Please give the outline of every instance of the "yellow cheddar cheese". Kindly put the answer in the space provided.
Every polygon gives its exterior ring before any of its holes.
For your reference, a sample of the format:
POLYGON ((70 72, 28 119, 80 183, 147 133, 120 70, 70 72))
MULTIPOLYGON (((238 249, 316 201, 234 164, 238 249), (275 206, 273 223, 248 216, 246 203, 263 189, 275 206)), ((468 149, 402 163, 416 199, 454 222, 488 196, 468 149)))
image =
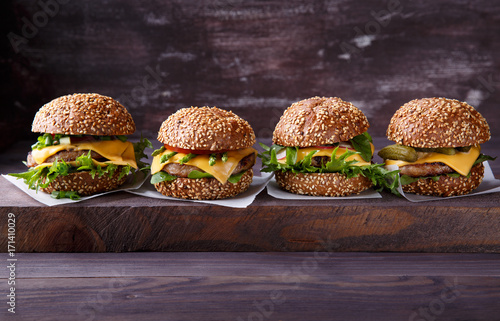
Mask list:
MULTIPOLYGON (((258 153, 255 149, 250 147, 248 148, 227 152, 228 160, 223 163, 221 159, 217 159, 216 163, 212 166, 209 165, 209 154, 198 155, 184 164, 187 165, 195 166, 210 174, 220 182, 225 184, 233 171, 241 160, 245 157, 253 153, 258 153)), ((178 153, 172 157, 166 162, 161 164, 160 161, 162 156, 173 151, 167 149, 166 150, 153 158, 151 168, 151 174, 154 174, 162 170, 165 165, 171 163, 179 163, 180 160, 188 154, 178 153)))
POLYGON ((419 153, 419 157, 417 161, 413 162, 407 162, 400 160, 385 160, 386 165, 396 165, 400 167, 407 165, 411 165, 427 163, 433 163, 438 162, 446 164, 460 174, 464 176, 468 175, 474 163, 478 157, 480 153, 480 146, 474 146, 467 152, 458 152, 454 155, 447 155, 439 153, 432 152, 428 153, 419 153))
POLYGON ((93 161, 97 164, 101 164, 101 166, 105 166, 110 163, 118 165, 129 165, 136 169, 138 168, 136 162, 133 144, 130 142, 123 142, 119 140, 110 140, 108 141, 82 142, 83 143, 56 145, 49 146, 39 150, 38 149, 32 150, 32 156, 37 164, 51 165, 53 163, 44 163, 47 158, 63 150, 74 150, 78 151, 83 150, 93 150, 109 160, 110 161, 102 162, 93 161))
MULTIPOLYGON (((302 161, 309 153, 313 151, 318 151, 312 157, 325 156, 331 157, 332 154, 335 148, 331 148, 326 149, 314 147, 308 147, 304 148, 299 148, 297 154, 297 162, 302 161)), ((355 160, 359 162, 352 164, 354 166, 359 166, 370 165, 372 162, 367 162, 362 158, 360 154, 356 154, 346 158, 346 161, 350 161, 355 160)), ((346 152, 346 147, 339 147, 336 153, 336 157, 340 156, 346 152)), ((286 157, 278 160, 279 163, 286 164, 286 157)), ((374 151, 374 145, 371 143, 372 155, 374 151)))

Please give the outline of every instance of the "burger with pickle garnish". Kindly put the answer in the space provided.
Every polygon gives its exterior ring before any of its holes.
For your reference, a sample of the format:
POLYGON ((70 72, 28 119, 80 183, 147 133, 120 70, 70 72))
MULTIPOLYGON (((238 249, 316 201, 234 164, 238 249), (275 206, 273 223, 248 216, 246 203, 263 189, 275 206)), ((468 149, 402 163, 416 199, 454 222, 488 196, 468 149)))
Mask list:
POLYGON ((403 191, 422 195, 445 196, 453 196, 466 194, 477 188, 482 181, 484 174, 484 161, 497 159, 490 156, 482 154, 480 145, 490 140, 490 130, 488 124, 482 115, 467 103, 445 98, 423 98, 410 101, 398 109, 391 119, 387 132, 388 139, 397 143, 380 149, 378 154, 387 165, 397 165, 400 171, 401 181, 403 191))

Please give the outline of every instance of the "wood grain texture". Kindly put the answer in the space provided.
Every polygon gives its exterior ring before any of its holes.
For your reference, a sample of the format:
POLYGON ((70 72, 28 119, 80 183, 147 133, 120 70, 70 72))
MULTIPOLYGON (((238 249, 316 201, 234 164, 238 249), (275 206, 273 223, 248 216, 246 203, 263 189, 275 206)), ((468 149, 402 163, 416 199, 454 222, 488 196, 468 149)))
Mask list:
MULTIPOLYGON (((264 191, 258 195, 252 205, 244 209, 235 209, 196 203, 145 198, 122 192, 107 195, 79 203, 53 207, 47 207, 33 200, 4 179, 0 178, 0 212, 4 217, 10 212, 15 213, 18 236, 16 250, 23 252, 116 252, 139 251, 308 251, 329 250, 342 252, 351 251, 454 252, 500 252, 500 193, 442 200, 438 202, 413 203, 384 192, 382 199, 359 200, 287 201, 272 198, 264 191)), ((21 161, 30 145, 28 144, 9 150, 0 162, 0 173, 24 171, 21 161)), ((0 220, 0 250, 7 251, 7 219, 0 220)), ((489 149, 491 155, 500 155, 499 147, 489 149)), ((375 138, 376 146, 383 146, 385 141, 375 138)))
MULTIPOLYGON (((309 202, 297 201, 284 203, 261 193, 253 204, 245 209, 232 209, 174 201, 155 200, 123 193, 116 193, 82 203, 51 207, 41 206, 18 190, 14 190, 3 177, 0 181, 0 193, 7 196, 0 205, 2 213, 16 213, 18 237, 16 249, 21 252, 100 252, 145 251, 313 251, 327 248, 337 251, 414 251, 437 252, 500 252, 500 197, 499 193, 433 203, 411 203, 386 193, 383 199, 367 200, 309 202)), ((8 223, 4 219, 0 224, 0 231, 6 231, 8 223)), ((6 238, 0 238, 1 249, 6 249, 6 238)))
POLYGON ((443 96, 467 101, 477 107, 490 123, 494 137, 500 134, 500 120, 497 107, 500 101, 498 70, 500 66, 498 35, 500 31, 500 5, 493 1, 414 1, 410 2, 374 1, 316 0, 305 3, 301 1, 252 1, 228 0, 187 1, 183 0, 138 2, 113 1, 69 2, 60 5, 55 14, 30 33, 25 25, 33 22, 34 15, 43 11, 37 1, 2 2, 1 34, 14 33, 27 41, 15 47, 4 37, 0 65, 5 72, 0 89, 3 101, 0 131, 3 145, 29 135, 28 130, 35 112, 40 106, 56 97, 73 92, 97 92, 117 98, 130 110, 136 121, 139 131, 148 137, 155 137, 162 120, 181 107, 208 105, 231 109, 250 122, 259 137, 270 137, 274 126, 285 108, 295 101, 316 95, 337 96, 352 102, 366 113, 372 125, 371 131, 374 136, 383 136, 390 117, 397 108, 409 100, 420 97, 443 96))
MULTIPOLYGON (((360 276, 366 274, 383 277, 400 275, 423 276, 429 275, 431 270, 434 275, 448 277, 459 275, 467 276, 495 277, 500 275, 499 254, 443 253, 393 253, 335 252, 331 248, 322 251, 310 252, 244 252, 240 253, 228 252, 148 252, 120 253, 17 253, 16 258, 24 265, 17 275, 24 279, 33 278, 82 277, 86 278, 121 277, 168 277, 201 276, 279 277, 293 267, 296 274, 312 272, 318 277, 324 277, 329 275, 360 276)), ((0 278, 7 278, 8 269, 1 269, 0 278)))
MULTIPOLYGON (((281 254, 277 253, 151 253, 121 254, 19 254, 19 265, 28 269, 19 269, 16 287, 17 303, 16 316, 9 315, 9 319, 20 320, 267 320, 417 320, 426 314, 442 320, 497 320, 500 313, 500 275, 498 255, 369 254, 365 253, 349 254, 323 252, 321 256, 310 253, 281 254)), ((5 282, 5 271, 0 271, 0 282, 5 282)), ((1 310, 0 315, 5 318, 7 311, 1 310)))

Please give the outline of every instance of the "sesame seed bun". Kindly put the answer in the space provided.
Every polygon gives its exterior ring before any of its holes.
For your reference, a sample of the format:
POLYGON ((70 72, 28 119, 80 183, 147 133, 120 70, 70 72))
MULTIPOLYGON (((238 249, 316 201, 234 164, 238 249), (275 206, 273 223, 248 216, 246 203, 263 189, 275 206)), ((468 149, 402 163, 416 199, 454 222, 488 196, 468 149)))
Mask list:
POLYGON ((155 184, 155 188, 162 194, 166 196, 178 198, 200 200, 209 200, 229 198, 237 195, 247 190, 252 182, 253 176, 253 170, 249 168, 242 176, 239 182, 233 184, 229 182, 222 184, 215 178, 202 178, 198 179, 178 178, 169 182, 166 181, 155 184))
POLYGON ((480 113, 467 103, 456 100, 444 98, 424 98, 410 101, 398 109, 391 119, 387 132, 387 137, 396 143, 408 146, 426 148, 449 147, 461 147, 482 144, 490 139, 490 130, 486 121, 480 113))
POLYGON ((285 172, 277 171, 275 172, 275 178, 279 186, 284 190, 297 194, 316 196, 344 196, 353 194, 357 194, 371 187, 372 183, 370 179, 360 175, 358 177, 348 178, 344 175, 339 173, 299 173, 295 174, 288 171, 285 172))
POLYGON ((484 174, 484 165, 481 163, 474 166, 471 170, 470 177, 468 178, 464 176, 456 177, 450 177, 445 175, 441 175, 438 181, 435 181, 431 178, 419 179, 418 181, 402 186, 404 192, 415 193, 415 194, 424 195, 440 196, 444 197, 462 195, 467 194, 478 187, 482 181, 484 174))
POLYGON ((131 116, 124 106, 112 98, 97 94, 74 94, 57 98, 41 107, 35 116, 32 126, 32 131, 44 133, 74 135, 92 135, 99 136, 122 135, 129 135, 135 132, 135 124, 131 116))
POLYGON ((191 107, 179 110, 166 119, 162 124, 158 133, 158 140, 164 144, 174 147, 186 149, 215 151, 226 150, 233 150, 250 147, 256 143, 255 135, 253 130, 249 123, 230 111, 223 110, 216 107, 191 107))
POLYGON ((350 103, 336 97, 314 97, 293 103, 284 113, 281 117, 273 133, 273 143, 283 146, 292 146, 305 147, 337 143, 346 141, 367 131, 369 124, 367 118, 360 110, 350 103))
POLYGON ((128 176, 126 176, 119 178, 121 170, 123 166, 119 166, 111 177, 106 174, 100 177, 96 174, 94 179, 88 171, 75 172, 64 176, 60 175, 45 188, 40 189, 44 192, 49 194, 55 191, 75 191, 82 196, 86 196, 109 191, 117 188, 125 182, 128 176))

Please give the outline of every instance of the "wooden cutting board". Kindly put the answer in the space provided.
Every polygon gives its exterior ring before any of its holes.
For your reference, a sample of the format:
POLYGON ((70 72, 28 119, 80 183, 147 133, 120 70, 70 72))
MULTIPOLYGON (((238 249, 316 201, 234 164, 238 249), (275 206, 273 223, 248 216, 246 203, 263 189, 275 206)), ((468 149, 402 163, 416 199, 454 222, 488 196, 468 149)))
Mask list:
POLYGON ((16 218, 16 252, 113 252, 136 251, 382 251, 425 252, 500 252, 500 193, 460 198, 435 202, 412 203, 387 193, 381 199, 324 201, 284 201, 269 197, 264 189, 252 205, 244 209, 238 209, 187 202, 158 200, 120 192, 78 203, 53 207, 47 207, 35 201, 4 179, 0 177, 0 210, 3 218, 0 222, 0 248, 5 252, 7 248, 7 213, 14 213, 16 218))

